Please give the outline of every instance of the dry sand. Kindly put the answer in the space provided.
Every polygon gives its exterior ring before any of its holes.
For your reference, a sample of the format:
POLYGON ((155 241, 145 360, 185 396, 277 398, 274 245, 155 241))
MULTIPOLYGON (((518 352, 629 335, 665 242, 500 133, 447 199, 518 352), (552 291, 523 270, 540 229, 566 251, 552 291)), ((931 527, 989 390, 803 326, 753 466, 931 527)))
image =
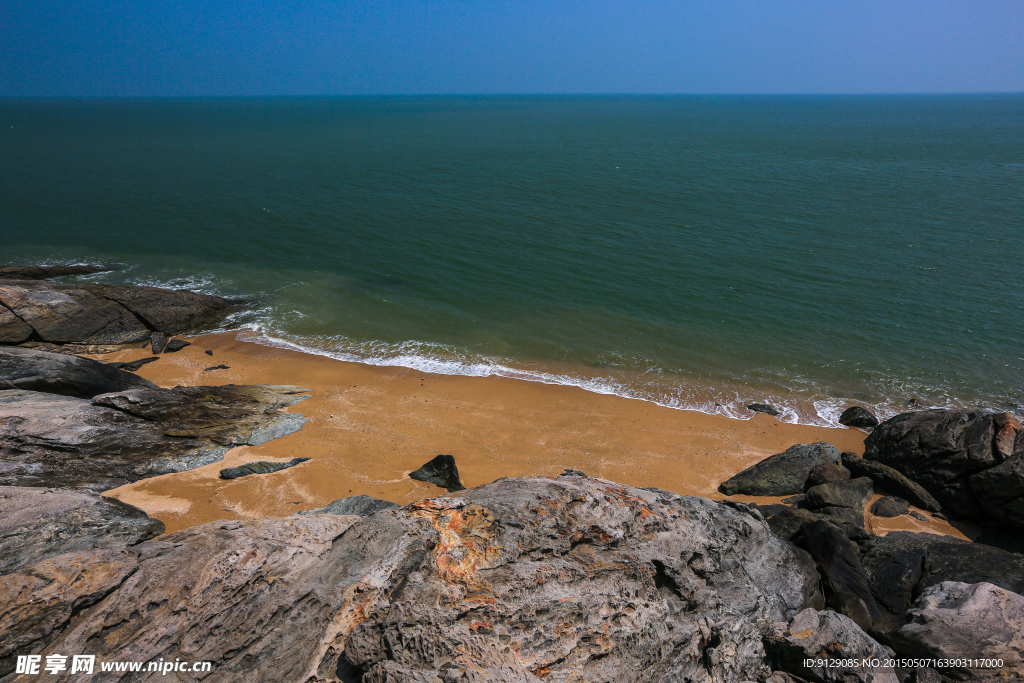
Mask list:
MULTIPOLYGON (((370 366, 242 341, 232 333, 191 338, 192 345, 146 365, 137 373, 162 386, 209 384, 291 384, 311 388, 311 398, 289 409, 310 419, 302 431, 257 447, 239 447, 229 452, 223 461, 196 469, 142 480, 105 493, 141 508, 165 523, 169 532, 213 520, 285 515, 321 506, 344 496, 365 494, 403 504, 444 493, 442 489, 409 479, 408 474, 439 453, 454 454, 463 483, 470 488, 507 476, 559 475, 565 467, 631 485, 718 498, 717 484, 751 464, 796 443, 828 441, 841 450, 863 452, 863 431, 786 424, 761 413, 748 421, 662 407, 642 401, 592 393, 577 388, 496 377, 481 378, 430 374, 407 369, 370 366), (312 460, 278 473, 220 480, 220 469, 257 460, 288 460, 299 455, 312 460), (204 370, 223 363, 230 369, 204 370)), ((897 520, 872 519, 876 532, 894 528, 961 534, 938 519, 925 523, 903 516, 897 520)), ((102 360, 133 360, 151 355, 147 347, 104 356, 102 360)), ((771 502, 777 500, 735 496, 737 500, 771 502)))

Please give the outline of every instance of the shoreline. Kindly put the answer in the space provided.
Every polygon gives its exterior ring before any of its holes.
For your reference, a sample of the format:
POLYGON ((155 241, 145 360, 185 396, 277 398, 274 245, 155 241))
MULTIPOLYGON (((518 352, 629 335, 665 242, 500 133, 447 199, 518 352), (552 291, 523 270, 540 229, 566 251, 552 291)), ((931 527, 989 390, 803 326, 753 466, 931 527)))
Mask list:
MULTIPOLYGON (((299 432, 261 445, 234 447, 221 461, 192 470, 145 479, 104 493, 138 507, 164 523, 170 532, 214 520, 284 516, 325 505, 342 497, 364 494, 402 504, 445 494, 443 490, 406 476, 439 453, 454 455, 463 483, 470 488, 507 476, 557 476, 567 466, 612 481, 721 500, 717 484, 758 460, 801 442, 828 441, 843 451, 863 452, 863 431, 789 424, 760 413, 748 421, 662 406, 640 400, 590 392, 580 388, 492 376, 435 375, 405 368, 369 365, 260 344, 238 338, 240 333, 215 333, 187 338, 192 345, 144 366, 136 373, 162 386, 238 384, 290 384, 311 388, 311 397, 290 409, 310 420, 299 432), (288 470, 227 481, 219 478, 219 470, 258 460, 282 461, 304 456, 312 459, 288 470), (205 370, 227 364, 229 369, 205 370)), ((884 519, 868 516, 877 532, 895 528, 964 535, 940 520, 884 519)), ((135 348, 101 356, 104 361, 128 361, 152 356, 148 348, 135 348)), ((778 500, 735 496, 736 501, 767 503, 778 500)))

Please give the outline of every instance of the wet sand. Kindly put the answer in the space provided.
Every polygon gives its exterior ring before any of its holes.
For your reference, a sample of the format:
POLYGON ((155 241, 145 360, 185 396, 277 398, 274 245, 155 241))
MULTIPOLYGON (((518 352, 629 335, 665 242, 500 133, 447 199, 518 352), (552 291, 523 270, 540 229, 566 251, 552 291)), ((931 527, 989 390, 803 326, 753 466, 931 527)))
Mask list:
MULTIPOLYGON (((764 457, 801 442, 829 441, 842 451, 863 452, 863 431, 784 424, 762 413, 747 421, 662 407, 643 401, 587 392, 581 389, 505 378, 437 375, 407 369, 370 366, 242 341, 231 333, 190 338, 192 345, 142 367, 137 373, 162 386, 209 384, 290 384, 311 388, 311 397, 288 410, 304 414, 310 420, 300 432, 256 447, 236 447, 220 462, 189 471, 142 480, 105 493, 141 508, 165 523, 169 532, 213 520, 281 516, 321 506, 345 496, 364 494, 402 504, 445 493, 442 489, 409 479, 407 475, 441 452, 454 455, 463 483, 470 488, 507 476, 559 475, 567 466, 613 481, 720 499, 717 486, 723 480, 764 457), (301 456, 312 460, 280 472, 225 481, 218 478, 220 469, 258 460, 287 460, 301 456), (230 369, 204 370, 222 364, 230 369)), ((949 533, 956 531, 936 520, 926 524, 908 518, 876 520, 876 532, 891 526, 949 533)), ((102 361, 133 360, 151 355, 147 347, 102 356, 102 361)), ((775 503, 775 499, 735 496, 738 500, 775 503)))

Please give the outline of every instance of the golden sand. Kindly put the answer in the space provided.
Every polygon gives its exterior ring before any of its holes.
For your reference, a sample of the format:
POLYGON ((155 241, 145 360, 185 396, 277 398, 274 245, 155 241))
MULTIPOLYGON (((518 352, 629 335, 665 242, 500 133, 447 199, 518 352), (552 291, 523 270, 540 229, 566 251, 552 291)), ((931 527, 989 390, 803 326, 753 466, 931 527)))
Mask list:
MULTIPOLYGON (((236 447, 220 462, 185 472, 141 480, 105 493, 141 508, 165 523, 169 532, 213 520, 285 515, 321 506, 345 496, 365 494, 403 504, 445 492, 431 485, 409 479, 407 474, 440 453, 454 455, 463 483, 469 488, 507 476, 559 475, 566 466, 612 481, 719 499, 718 483, 757 461, 797 443, 828 441, 841 450, 862 453, 864 433, 855 429, 836 429, 786 424, 762 413, 747 421, 662 407, 643 401, 593 393, 577 388, 496 377, 469 377, 430 374, 408 369, 363 365, 239 340, 234 333, 191 337, 192 345, 146 365, 136 373, 162 386, 209 384, 290 384, 311 388, 311 398, 289 409, 310 419, 300 432, 256 447, 236 447), (257 460, 286 460, 305 456, 312 460, 276 473, 222 481, 219 470, 257 460), (220 364, 231 366, 225 370, 204 370, 220 364)), ((876 531, 923 523, 929 531, 955 532, 949 525, 874 519, 876 531)), ((151 355, 147 347, 104 356, 102 360, 133 360, 151 355)), ((744 501, 773 502, 777 499, 737 498, 744 501)))

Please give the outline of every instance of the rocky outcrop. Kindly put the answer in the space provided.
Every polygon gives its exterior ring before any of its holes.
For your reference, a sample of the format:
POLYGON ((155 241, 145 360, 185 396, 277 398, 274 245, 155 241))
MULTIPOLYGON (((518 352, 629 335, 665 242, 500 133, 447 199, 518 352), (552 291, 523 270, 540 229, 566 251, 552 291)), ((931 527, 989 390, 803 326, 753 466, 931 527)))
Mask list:
POLYGON ((266 680, 283 681, 502 681, 583 680, 588 681, 763 680, 770 674, 764 642, 775 623, 786 622, 810 603, 820 603, 816 575, 808 558, 773 534, 749 508, 574 476, 555 479, 506 479, 450 497, 427 500, 360 518, 323 514, 294 515, 288 518, 211 523, 145 542, 126 550, 121 564, 113 563, 108 549, 55 558, 3 578, 0 596, 0 623, 10 624, 10 648, 44 654, 74 652, 121 660, 186 659, 214 662, 208 681, 266 680), (37 607, 31 597, 45 594, 45 614, 26 619, 37 607), (66 574, 77 571, 82 578, 69 582, 66 574))
POLYGON ((840 464, 840 453, 833 445, 823 442, 813 444, 798 444, 781 453, 773 455, 740 472, 721 484, 718 490, 727 495, 741 494, 765 496, 781 496, 801 493, 814 467, 825 463, 840 464))
POLYGON ((123 370, 89 359, 71 355, 11 347, 0 347, 0 390, 17 389, 84 398, 91 398, 99 394, 138 388, 158 389, 156 384, 123 370))
POLYGON ((902 474, 897 470, 881 463, 863 459, 853 453, 843 453, 842 458, 843 465, 853 474, 858 477, 870 477, 877 487, 902 498, 919 508, 933 512, 939 512, 941 507, 937 500, 922 487, 902 474))
POLYGON ((31 265, 27 266, 0 266, 0 279, 31 280, 41 280, 58 277, 93 274, 113 270, 109 267, 94 265, 31 265))
POLYGON ((248 463, 235 467, 222 469, 219 474, 221 479, 234 479, 256 474, 267 474, 279 471, 293 467, 311 459, 299 457, 291 460, 283 462, 259 461, 248 463))
POLYGON ((257 445, 300 429, 305 420, 302 415, 279 411, 304 399, 305 388, 289 386, 249 386, 229 385, 213 387, 140 388, 98 395, 88 399, 33 391, 15 390, 0 391, 0 485, 63 487, 98 492, 146 477, 189 469, 219 460, 230 447, 244 444, 257 445))
POLYGON ((960 582, 943 582, 925 590, 908 613, 909 621, 891 637, 903 656, 967 661, 965 666, 939 668, 941 672, 960 678, 995 678, 1019 680, 1024 676, 1024 597, 988 583, 967 584, 960 582), (972 660, 1000 659, 1003 666, 971 666, 972 660))
POLYGON ((358 495, 337 500, 323 507, 295 513, 300 515, 319 514, 351 515, 366 516, 383 510, 394 509, 400 507, 392 502, 374 498, 367 495, 358 495))
POLYGON ((942 505, 944 509, 960 517, 982 521, 995 520, 1024 530, 1024 429, 1019 421, 1009 413, 993 414, 944 410, 926 410, 897 416, 881 424, 865 441, 865 459, 877 461, 892 467, 927 489, 942 505))
POLYGON ((76 551, 134 545, 164 532, 164 524, 149 517, 143 511, 114 499, 83 493, 36 487, 14 487, 0 486, 0 574, 10 573, 50 556, 76 551))
POLYGON ((868 410, 859 406, 852 406, 845 409, 838 419, 840 424, 847 426, 864 429, 871 429, 875 427, 879 424, 879 420, 868 410))
POLYGON ((787 625, 771 635, 766 642, 773 667, 798 675, 805 679, 830 683, 899 683, 900 679, 892 667, 883 665, 876 667, 859 665, 861 661, 878 659, 881 664, 895 657, 893 651, 875 641, 848 617, 835 612, 807 609, 797 614, 787 625), (824 659, 845 664, 826 666, 824 659))
POLYGON ((0 279, 0 343, 15 344, 31 340, 59 344, 112 345, 127 344, 148 340, 154 331, 169 334, 179 334, 217 325, 238 308, 237 304, 219 297, 193 292, 132 285, 86 284, 62 284, 39 280, 0 279))

